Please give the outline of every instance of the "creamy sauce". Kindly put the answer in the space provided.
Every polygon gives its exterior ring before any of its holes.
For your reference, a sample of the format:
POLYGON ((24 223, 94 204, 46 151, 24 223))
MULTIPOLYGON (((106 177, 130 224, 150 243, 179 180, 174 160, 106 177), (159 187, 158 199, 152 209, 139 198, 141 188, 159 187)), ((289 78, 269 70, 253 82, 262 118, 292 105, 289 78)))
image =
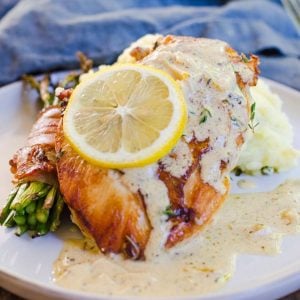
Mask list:
POLYGON ((201 170, 201 176, 204 182, 209 184, 223 194, 226 190, 223 184, 224 178, 237 162, 239 150, 236 144, 236 139, 240 134, 246 139, 247 124, 249 120, 247 108, 247 101, 237 85, 235 70, 238 70, 245 83, 251 80, 253 72, 241 63, 232 63, 226 52, 228 45, 224 42, 216 40, 184 38, 176 38, 171 44, 161 45, 150 55, 145 58, 141 63, 166 71, 178 81, 184 93, 189 112, 188 121, 184 134, 184 139, 180 140, 170 155, 163 158, 161 162, 172 175, 179 178, 186 173, 191 163, 191 155, 186 144, 194 138, 198 141, 204 141, 209 139, 209 150, 201 156, 200 164, 201 170), (220 167, 223 160, 226 164, 226 172, 222 172, 220 167))
MULTIPOLYGON (((177 37, 173 43, 159 46, 154 52, 143 60, 142 64, 149 65, 167 72, 177 80, 181 86, 184 93, 188 109, 188 122, 182 138, 171 152, 158 162, 146 167, 133 169, 123 169, 122 181, 126 183, 134 193, 140 192, 143 196, 147 209, 147 213, 153 229, 145 251, 145 255, 147 259, 156 255, 164 244, 170 231, 171 223, 166 221, 166 217, 162 213, 170 203, 168 191, 165 185, 158 177, 157 171, 159 164, 173 176, 179 178, 185 175, 193 162, 192 154, 188 144, 194 139, 201 141, 209 140, 209 150, 201 155, 200 166, 202 180, 212 186, 223 195, 226 191, 224 184, 224 179, 236 164, 240 150, 236 143, 237 136, 241 135, 246 139, 246 133, 249 118, 247 108, 247 100, 238 87, 233 65, 226 52, 227 44, 218 40, 200 39, 177 37), (221 161, 225 162, 225 170, 221 170, 221 161)), ((248 69, 241 68, 241 72, 246 73, 240 76, 247 78, 254 74, 248 69)), ((113 177, 114 171, 109 171, 113 177)), ((199 223, 204 222, 199 217, 199 223)))
POLYGON ((167 252, 161 248, 155 253, 148 254, 146 261, 137 261, 124 260, 119 256, 106 257, 94 249, 88 252, 85 240, 75 240, 67 242, 56 263, 54 269, 55 281, 60 285, 68 288, 108 295, 137 295, 141 296, 186 295, 201 294, 217 290, 233 275, 236 255, 240 253, 273 255, 279 253, 282 235, 300 233, 300 180, 287 182, 271 192, 239 195, 231 195, 213 221, 205 230, 184 243, 173 248, 167 252))

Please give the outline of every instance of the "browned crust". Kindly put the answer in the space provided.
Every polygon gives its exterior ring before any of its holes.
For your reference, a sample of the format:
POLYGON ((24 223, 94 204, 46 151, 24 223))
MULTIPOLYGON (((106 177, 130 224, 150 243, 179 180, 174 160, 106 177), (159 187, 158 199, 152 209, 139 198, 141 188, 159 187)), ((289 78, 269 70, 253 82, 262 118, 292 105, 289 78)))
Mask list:
POLYGON ((146 57, 149 53, 150 55, 151 49, 149 48, 136 47, 134 48, 130 51, 130 56, 134 57, 136 61, 142 60, 145 56, 146 57))
POLYGON ((14 176, 14 182, 33 181, 39 181, 51 184, 55 183, 56 173, 56 163, 55 142, 55 138, 58 124, 61 117, 60 107, 52 106, 45 109, 40 112, 37 120, 34 124, 27 140, 27 146, 20 148, 9 162, 11 167, 11 171, 14 176))
MULTIPOLYGON (((210 151, 208 139, 199 143, 195 138, 188 144, 193 157, 193 163, 185 175, 180 178, 172 176, 169 172, 165 171, 163 166, 161 163, 158 172, 159 178, 164 182, 167 188, 171 204, 170 209, 175 213, 169 217, 169 222, 171 222, 172 226, 165 245, 167 249, 174 246, 178 243, 191 236, 196 232, 200 230, 204 225, 208 223, 212 216, 224 200, 226 196, 219 193, 211 186, 203 182, 200 175, 200 168, 199 164, 202 154, 210 151)), ((229 182, 226 179, 225 185, 228 192, 229 187, 229 182)), ((224 169, 227 166, 223 164, 219 167, 224 169)))
POLYGON ((61 125, 57 135, 56 146, 56 151, 61 154, 57 164, 58 177, 61 191, 67 204, 72 210, 77 219, 80 223, 80 228, 89 233, 103 253, 122 253, 127 257, 135 259, 142 259, 151 231, 151 225, 147 215, 141 194, 131 192, 128 188, 122 181, 122 174, 115 172, 113 177, 108 174, 108 170, 97 167, 92 165, 87 162, 76 153, 64 138, 61 125))
POLYGON ((56 172, 55 157, 55 153, 53 147, 49 145, 45 145, 37 144, 39 145, 27 146, 19 149, 13 157, 9 162, 11 167, 11 171, 14 175, 14 182, 33 181, 39 181, 51 184, 55 182, 56 172))
POLYGON ((226 51, 226 52, 230 59, 233 64, 239 63, 243 63, 244 64, 252 71, 253 75, 252 79, 248 82, 243 82, 242 78, 238 72, 236 72, 237 82, 239 86, 242 90, 247 86, 254 86, 257 84, 258 76, 260 73, 259 67, 260 61, 258 56, 251 54, 249 60, 244 54, 240 55, 233 49, 227 46, 226 51))

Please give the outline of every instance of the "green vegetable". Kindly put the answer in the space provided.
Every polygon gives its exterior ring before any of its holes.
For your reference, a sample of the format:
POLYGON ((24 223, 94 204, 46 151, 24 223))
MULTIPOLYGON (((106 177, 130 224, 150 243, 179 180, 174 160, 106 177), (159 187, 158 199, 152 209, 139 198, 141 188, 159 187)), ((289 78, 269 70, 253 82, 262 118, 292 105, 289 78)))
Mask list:
POLYGON ((20 215, 16 214, 14 217, 14 221, 15 221, 17 225, 22 226, 20 225, 25 225, 26 223, 26 216, 22 215, 20 215))
POLYGON ((53 232, 57 230, 60 224, 60 217, 64 207, 64 202, 63 198, 59 193, 57 196, 57 199, 52 210, 50 220, 50 231, 53 232))
POLYGON ((9 228, 13 227, 17 224, 16 223, 14 219, 14 212, 12 211, 9 215, 5 221, 3 225, 9 228))
POLYGON ((10 193, 8 197, 6 205, 3 209, 0 215, 0 225, 3 225, 4 222, 7 218, 11 210, 10 207, 13 201, 16 196, 19 189, 19 186, 16 186, 10 193))
POLYGON ((40 236, 46 235, 49 231, 49 222, 47 223, 38 223, 37 226, 37 235, 40 236))
POLYGON ((43 183, 39 182, 31 182, 27 189, 20 196, 19 201, 10 207, 18 211, 24 210, 26 206, 28 206, 31 202, 36 200, 46 195, 50 187, 47 185, 43 183))
POLYGON ((25 213, 32 214, 35 212, 36 208, 36 201, 32 201, 26 208, 25 210, 27 212, 25 213))
POLYGON ((28 226, 26 224, 24 225, 20 225, 18 226, 16 232, 14 233, 18 236, 21 236, 22 235, 28 230, 28 226))
POLYGON ((33 236, 38 236, 45 235, 49 230, 56 231, 60 224, 60 216, 64 206, 64 201, 58 190, 57 185, 52 186, 52 187, 47 184, 39 182, 29 182, 31 183, 22 184, 16 187, 10 194, 8 198, 7 203, 0 216, 1 220, 1 225, 8 227, 13 227, 17 226, 16 235, 20 236, 28 230, 32 232, 33 236))
POLYGON ((30 226, 32 226, 33 230, 34 229, 36 224, 37 224, 37 219, 34 213, 29 215, 28 216, 27 221, 30 226))

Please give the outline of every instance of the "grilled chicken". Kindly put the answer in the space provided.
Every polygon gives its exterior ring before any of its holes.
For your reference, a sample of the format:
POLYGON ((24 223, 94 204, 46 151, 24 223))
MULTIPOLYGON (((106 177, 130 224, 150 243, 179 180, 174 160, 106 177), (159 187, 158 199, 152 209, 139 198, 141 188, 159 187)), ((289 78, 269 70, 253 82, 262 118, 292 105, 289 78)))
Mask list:
POLYGON ((57 135, 56 149, 59 157, 57 164, 60 189, 72 213, 75 222, 88 237, 92 237, 95 240, 102 252, 106 253, 111 252, 117 253, 122 251, 126 256, 136 259, 143 257, 142 249, 144 249, 147 243, 151 229, 142 195, 139 193, 132 193, 126 183, 122 181, 122 173, 118 171, 114 171, 110 172, 106 169, 102 169, 85 161, 73 150, 64 137, 61 125, 57 135))
POLYGON ((254 56, 249 60, 239 55, 224 42, 213 40, 168 36, 157 41, 152 49, 144 50, 140 47, 130 52, 136 57, 137 63, 149 65, 167 72, 177 80, 183 89, 189 112, 189 120, 183 136, 174 149, 157 163, 143 168, 118 170, 101 169, 88 163, 73 150, 64 137, 61 125, 57 136, 56 149, 59 158, 57 168, 60 188, 66 202, 72 211, 73 219, 87 236, 94 240, 102 252, 124 253, 128 257, 135 259, 144 258, 146 246, 153 243, 154 236, 159 238, 156 246, 164 245, 167 250, 196 233, 209 222, 226 197, 230 186, 228 176, 229 172, 236 164, 241 147, 244 143, 249 120, 250 102, 248 87, 256 83, 258 71, 257 67, 258 59, 254 56), (164 204, 167 217, 162 219, 164 204))
POLYGON ((39 115, 37 120, 34 125, 27 140, 27 145, 18 150, 9 163, 11 167, 11 171, 14 176, 14 182, 33 181, 38 181, 53 184, 56 180, 56 163, 55 140, 58 125, 61 118, 61 108, 57 106, 51 106, 42 110, 39 115))

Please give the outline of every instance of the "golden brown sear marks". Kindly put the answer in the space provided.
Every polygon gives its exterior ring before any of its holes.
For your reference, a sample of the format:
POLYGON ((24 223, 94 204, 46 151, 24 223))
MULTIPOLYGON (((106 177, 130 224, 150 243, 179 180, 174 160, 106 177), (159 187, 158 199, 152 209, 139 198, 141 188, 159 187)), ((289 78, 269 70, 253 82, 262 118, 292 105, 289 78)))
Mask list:
POLYGON ((248 68, 252 71, 253 75, 253 76, 252 80, 248 82, 244 82, 239 72, 236 72, 237 82, 242 91, 246 86, 255 86, 257 82, 259 73, 260 73, 259 68, 260 61, 258 56, 252 54, 248 59, 244 54, 240 55, 233 49, 229 47, 226 47, 226 52, 230 59, 233 64, 237 64, 242 62, 248 68))
MULTIPOLYGON (((158 172, 159 177, 165 184, 167 188, 170 201, 170 213, 168 219, 168 221, 172 223, 171 229, 165 244, 166 248, 170 248, 185 239, 189 237, 202 228, 208 222, 224 200, 226 196, 219 193, 211 186, 203 182, 200 175, 200 167, 199 162, 201 159, 201 155, 209 151, 210 151, 208 139, 204 141, 200 142, 194 139, 188 144, 192 154, 193 160, 192 164, 185 175, 180 178, 171 175, 169 172, 165 171, 163 165, 160 164, 158 172)), ((228 192, 229 187, 229 183, 225 185, 228 192)))
POLYGON ((122 253, 127 257, 134 259, 142 259, 144 256, 144 250, 148 241, 151 229, 150 223, 148 219, 142 195, 139 193, 132 193, 122 180, 122 175, 120 172, 101 168, 91 165, 79 156, 71 147, 63 136, 62 127, 60 127, 57 137, 56 147, 56 151, 61 154, 57 162, 57 168, 60 188, 67 204, 78 221, 82 230, 95 240, 100 250, 104 253, 122 253))

